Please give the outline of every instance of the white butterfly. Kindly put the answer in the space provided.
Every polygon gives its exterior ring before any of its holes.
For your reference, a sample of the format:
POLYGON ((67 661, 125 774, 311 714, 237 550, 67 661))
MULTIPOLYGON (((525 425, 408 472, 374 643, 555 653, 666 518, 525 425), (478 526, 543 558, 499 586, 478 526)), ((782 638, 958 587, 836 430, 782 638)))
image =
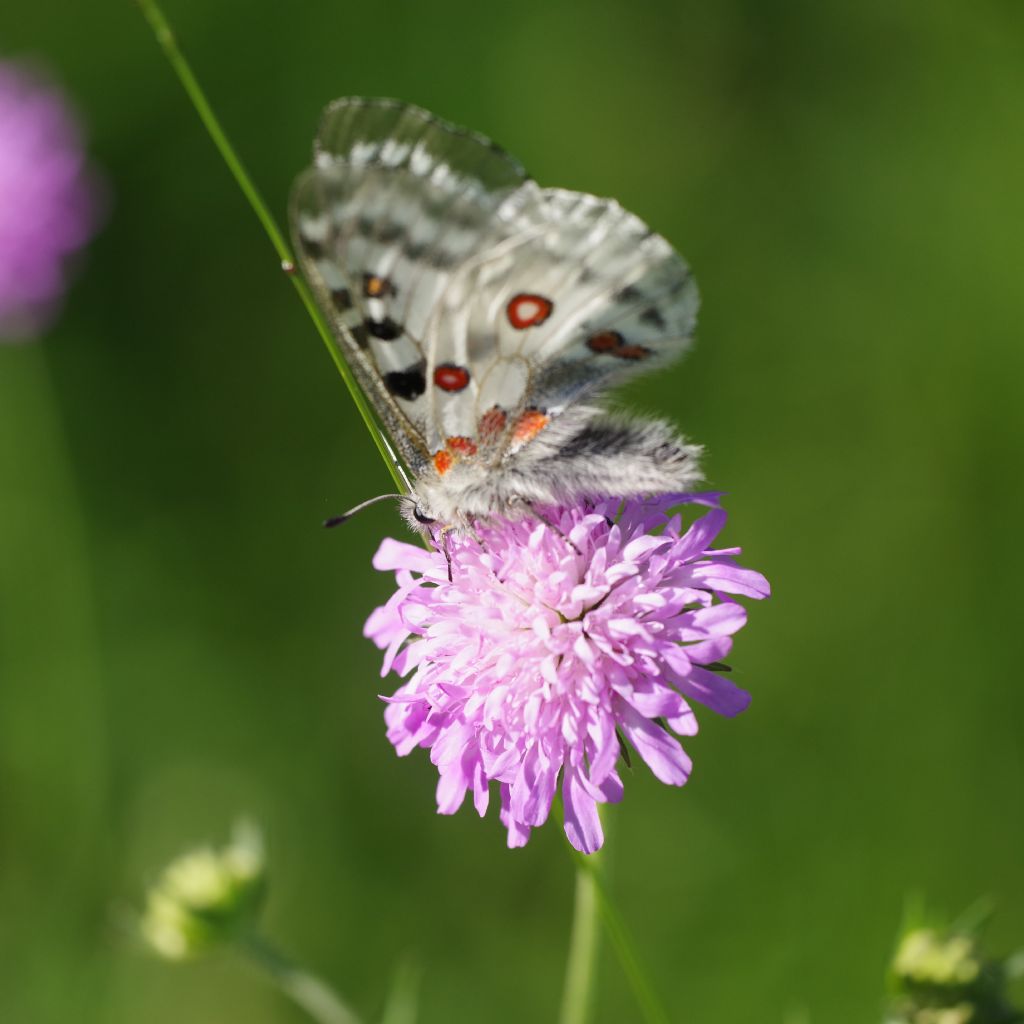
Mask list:
POLYGON ((699 481, 698 447, 687 443, 666 422, 625 418, 594 403, 608 388, 643 370, 663 365, 687 349, 700 299, 689 269, 668 243, 613 200, 536 185, 515 160, 485 137, 457 128, 414 106, 390 100, 343 98, 327 107, 314 147, 314 164, 297 179, 291 199, 291 225, 300 261, 346 359, 394 443, 410 493, 402 499, 402 513, 412 527, 467 529, 473 521, 497 515, 519 518, 537 506, 574 504, 585 498, 623 497, 686 491, 699 481))

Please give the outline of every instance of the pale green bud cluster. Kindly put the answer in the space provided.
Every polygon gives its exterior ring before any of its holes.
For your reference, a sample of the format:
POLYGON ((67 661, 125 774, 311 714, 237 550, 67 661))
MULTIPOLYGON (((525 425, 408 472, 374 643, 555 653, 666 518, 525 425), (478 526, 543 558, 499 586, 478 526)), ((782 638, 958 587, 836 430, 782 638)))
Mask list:
POLYGON ((199 955, 230 942, 253 924, 262 902, 266 879, 265 860, 261 835, 251 824, 236 825, 230 844, 218 850, 206 846, 187 852, 168 865, 148 893, 140 928, 143 938, 156 953, 168 959, 179 960, 199 955))
POLYGON ((893 969, 897 976, 916 984, 947 987, 969 985, 979 977, 982 964, 973 939, 963 935, 942 936, 932 929, 922 928, 908 932, 902 939, 893 962, 893 969))
POLYGON ((902 937, 892 962, 891 973, 895 995, 886 1024, 1019 1024, 1024 1018, 1008 1001, 1006 990, 1006 976, 1002 962, 984 957, 974 932, 942 931, 933 928, 919 927, 909 931, 902 937))

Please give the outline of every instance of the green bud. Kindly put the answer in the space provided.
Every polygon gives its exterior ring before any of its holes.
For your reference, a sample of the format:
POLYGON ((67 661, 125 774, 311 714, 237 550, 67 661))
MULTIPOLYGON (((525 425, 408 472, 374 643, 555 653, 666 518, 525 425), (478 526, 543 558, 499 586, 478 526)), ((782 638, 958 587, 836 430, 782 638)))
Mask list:
POLYGON ((941 987, 961 987, 970 985, 978 978, 982 965, 973 940, 967 936, 955 934, 944 936, 929 928, 920 928, 907 933, 900 942, 893 964, 893 970, 898 978, 911 984, 941 987))
POLYGON ((179 960, 200 955, 229 942, 253 924, 261 906, 266 886, 265 862, 262 839, 258 831, 250 824, 239 824, 234 829, 231 842, 220 850, 204 847, 185 853, 167 866, 148 893, 140 927, 143 938, 158 955, 171 960, 179 960))
POLYGON ((986 956, 981 946, 980 931, 983 920, 976 912, 969 917, 979 918, 945 928, 916 925, 905 932, 899 942, 891 966, 892 998, 886 1024, 1022 1024, 1024 1017, 1008 1000, 1006 961, 986 956))

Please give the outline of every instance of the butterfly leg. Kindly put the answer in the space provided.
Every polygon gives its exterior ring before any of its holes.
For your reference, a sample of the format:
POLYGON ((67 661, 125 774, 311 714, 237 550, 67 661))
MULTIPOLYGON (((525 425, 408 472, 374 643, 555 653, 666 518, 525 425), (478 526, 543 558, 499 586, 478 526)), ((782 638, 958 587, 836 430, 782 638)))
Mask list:
POLYGON ((582 557, 582 552, 578 547, 560 527, 543 515, 541 511, 531 502, 525 501, 524 503, 534 517, 544 523, 563 539, 570 548, 578 555, 582 557))
POLYGON ((441 529, 440 534, 439 543, 435 541, 438 545, 439 550, 443 553, 447 564, 447 575, 449 584, 453 582, 453 566, 449 542, 448 541, 449 536, 452 531, 452 526, 446 526, 441 529))

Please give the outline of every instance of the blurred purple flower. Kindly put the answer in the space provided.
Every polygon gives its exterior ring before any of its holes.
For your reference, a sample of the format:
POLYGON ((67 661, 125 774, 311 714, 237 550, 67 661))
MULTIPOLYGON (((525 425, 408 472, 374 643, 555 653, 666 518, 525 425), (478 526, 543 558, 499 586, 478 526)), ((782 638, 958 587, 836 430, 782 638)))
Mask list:
POLYGON ((689 699, 730 717, 746 708, 750 696, 712 669, 731 649, 732 635, 745 624, 746 612, 731 595, 762 599, 771 592, 764 576, 736 564, 739 549, 709 549, 727 519, 712 495, 675 495, 648 500, 610 501, 545 512, 546 522, 529 519, 478 526, 477 536, 450 537, 453 577, 450 583, 444 555, 386 538, 374 558, 377 570, 395 570, 399 590, 369 617, 364 633, 386 652, 382 676, 392 669, 412 676, 390 699, 385 715, 389 738, 400 756, 426 746, 440 774, 437 795, 439 813, 454 814, 470 789, 478 814, 487 812, 490 780, 500 783, 501 815, 510 847, 522 846, 549 814, 560 775, 565 831, 573 847, 588 854, 604 842, 596 803, 621 800, 623 786, 616 767, 624 741, 632 746, 659 780, 678 787, 688 779, 692 763, 673 733, 692 737, 698 727, 689 699), (712 506, 686 530, 673 510, 689 502, 712 506))
POLYGON ((99 217, 98 187, 85 159, 78 124, 64 96, 38 72, 17 62, 0 62, 0 341, 35 336, 51 322, 67 285, 68 258, 85 244, 96 229, 99 217))

